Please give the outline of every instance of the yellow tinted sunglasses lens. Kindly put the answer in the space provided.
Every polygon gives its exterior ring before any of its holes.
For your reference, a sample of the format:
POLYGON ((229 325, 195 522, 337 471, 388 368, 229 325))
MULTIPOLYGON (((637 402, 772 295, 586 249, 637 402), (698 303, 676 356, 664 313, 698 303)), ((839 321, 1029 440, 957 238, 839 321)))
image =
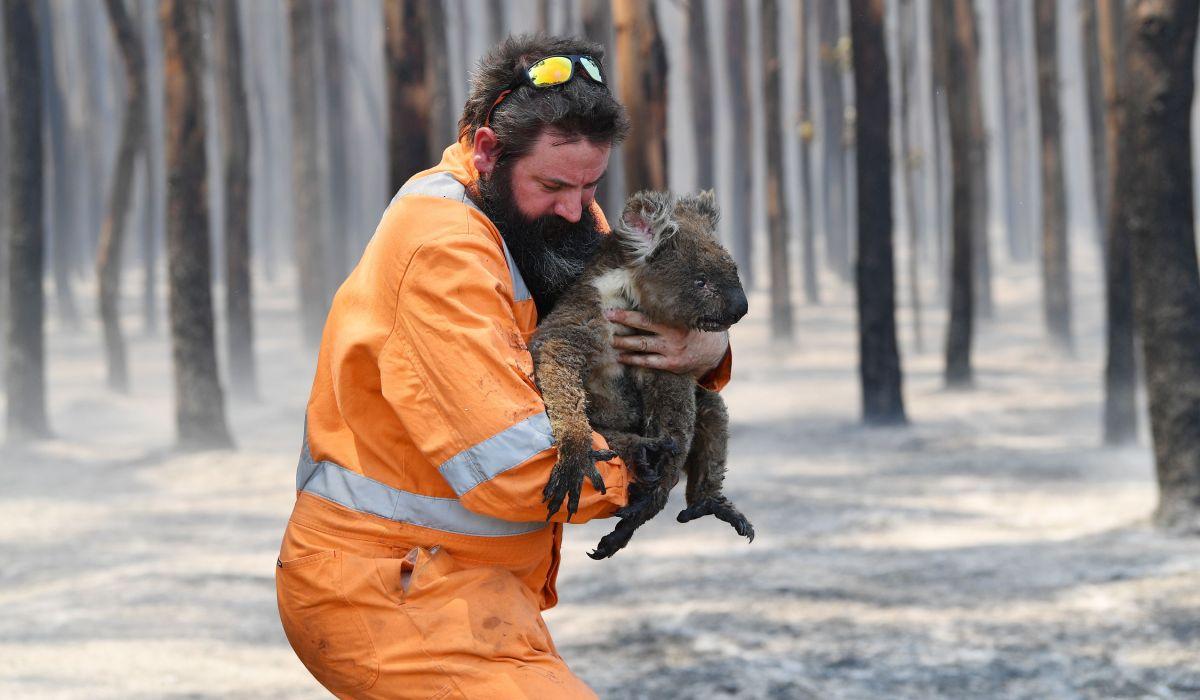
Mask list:
POLYGON ((603 81, 599 67, 593 59, 584 55, 583 57, 580 57, 579 62, 584 68, 592 80, 602 83, 603 81))
POLYGON ((572 74, 572 59, 564 57, 557 56, 544 59, 533 65, 529 70, 528 74, 535 86, 541 87, 557 85, 567 82, 572 74))

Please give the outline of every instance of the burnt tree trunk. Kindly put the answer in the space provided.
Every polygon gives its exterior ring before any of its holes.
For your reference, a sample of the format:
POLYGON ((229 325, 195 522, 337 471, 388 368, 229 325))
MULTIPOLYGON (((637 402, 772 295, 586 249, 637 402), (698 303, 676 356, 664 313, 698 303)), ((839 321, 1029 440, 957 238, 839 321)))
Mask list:
MULTIPOLYGON (((749 290, 755 287, 753 220, 753 182, 752 159, 746 156, 753 151, 752 132, 747 128, 733 128, 728 158, 732 191, 729 199, 731 206, 727 216, 722 217, 725 223, 725 239, 731 241, 733 255, 737 263, 743 285, 749 290)), ((725 4, 724 20, 726 51, 726 68, 729 78, 732 123, 735 125, 747 125, 751 123, 750 60, 746 39, 747 23, 745 2, 729 2, 725 4)))
POLYGON ((325 140, 328 169, 327 185, 328 213, 326 220, 329 254, 330 288, 328 293, 332 296, 349 270, 349 241, 351 170, 347 159, 350 149, 347 128, 348 115, 346 107, 347 97, 345 86, 347 76, 341 36, 340 0, 321 0, 321 38, 323 49, 323 72, 325 88, 325 140))
POLYGON ((1057 68, 1056 3, 1052 0, 1036 0, 1036 46, 1042 170, 1042 227, 1043 257, 1042 274, 1045 323, 1051 340, 1058 347, 1070 351, 1072 344, 1068 239, 1066 225, 1066 205, 1060 129, 1061 125, 1059 99, 1060 88, 1057 68))
POLYGON ((811 162, 814 131, 811 109, 809 69, 811 64, 812 43, 809 39, 813 21, 812 13, 815 0, 799 0, 796 51, 798 62, 799 84, 798 106, 799 114, 799 197, 802 221, 803 270, 805 298, 808 303, 819 304, 821 299, 818 267, 816 257, 816 227, 812 183, 811 162))
POLYGON ((1102 62, 1101 77, 1105 104, 1103 140, 1107 164, 1105 186, 1106 218, 1105 273, 1106 279, 1106 333, 1105 398, 1103 426, 1105 444, 1118 445, 1136 442, 1138 429, 1137 384, 1130 242, 1125 210, 1128 197, 1118 196, 1118 189, 1127 178, 1130 154, 1126 149, 1129 139, 1122 139, 1126 110, 1121 77, 1125 70, 1124 45, 1124 18, 1120 0, 1099 0, 1097 8, 1098 51, 1102 62))
POLYGON ((446 48, 448 44, 446 14, 444 0, 425 0, 424 29, 426 41, 426 77, 430 134, 430 151, 427 155, 431 165, 439 161, 442 152, 450 140, 457 138, 457 119, 451 104, 449 57, 446 48))
POLYGON ((915 171, 919 161, 913 150, 909 108, 910 68, 916 61, 915 25, 914 16, 916 9, 912 0, 901 0, 899 11, 899 49, 897 54, 899 61, 898 74, 900 78, 898 111, 901 163, 905 197, 905 209, 909 226, 909 244, 908 279, 915 347, 918 354, 924 351, 919 269, 919 241, 921 213, 917 204, 917 179, 915 171))
POLYGON ((771 340, 791 343, 793 336, 793 323, 788 246, 788 221, 782 126, 783 114, 781 103, 781 61, 779 51, 779 14, 776 0, 763 0, 761 7, 762 19, 762 65, 764 100, 766 184, 766 197, 768 228, 768 247, 770 262, 770 280, 771 340))
POLYGON ((821 195, 823 204, 826 253, 831 268, 844 279, 849 279, 850 261, 847 209, 845 139, 845 99, 842 81, 843 50, 838 15, 838 2, 826 0, 816 3, 821 62, 819 72, 823 107, 821 120, 823 177, 821 195))
MULTIPOLYGON (((962 35, 962 58, 969 98, 967 115, 970 135, 969 150, 971 205, 972 258, 975 310, 981 318, 991 318, 993 310, 990 249, 988 223, 987 135, 984 124, 978 31, 974 7, 970 4, 956 5, 956 25, 954 32, 962 35)), ((958 68, 952 66, 951 72, 958 68)))
POLYGON ((427 81, 425 36, 423 30, 428 5, 422 0, 384 0, 386 64, 389 111, 389 125, 388 138, 390 192, 396 193, 412 175, 430 166, 429 156, 431 152, 429 118, 429 97, 427 81))
POLYGON ((249 399, 257 396, 256 366, 253 351, 252 274, 252 255, 249 225, 250 201, 250 178, 249 161, 251 141, 247 94, 243 76, 241 25, 235 0, 216 0, 215 31, 218 47, 216 54, 219 92, 225 198, 225 270, 227 331, 226 338, 232 394, 240 398, 249 399))
POLYGON ((162 0, 160 7, 165 61, 166 147, 168 182, 168 225, 167 230, 170 321, 174 361, 176 416, 179 446, 186 448, 228 447, 232 444, 225 420, 222 389, 219 382, 215 352, 207 198, 205 194, 207 167, 202 86, 200 6, 190 0, 162 0))
POLYGON ((1129 102, 1125 134, 1128 159, 1120 192, 1129 200, 1124 213, 1132 244, 1133 276, 1137 323, 1142 345, 1160 499, 1153 518, 1159 526, 1174 531, 1200 535, 1200 281, 1194 225, 1193 181, 1190 118, 1194 89, 1194 58, 1199 4, 1192 1, 1141 0, 1128 13, 1127 67, 1123 92, 1129 102))
POLYGON ((967 55, 971 50, 972 8, 969 0, 940 0, 935 9, 948 19, 951 25, 942 27, 948 32, 946 40, 947 91, 951 140, 952 174, 952 248, 950 318, 947 329, 944 379, 948 387, 967 387, 973 382, 971 355, 974 320, 974 263, 973 246, 979 241, 973 231, 979 220, 973 214, 976 193, 972 155, 971 91, 973 80, 969 72, 974 67, 967 55))
POLYGON ((9 247, 7 277, 9 309, 7 316, 6 340, 7 440, 18 443, 49 436, 50 432, 46 411, 43 272, 44 266, 42 115, 40 95, 42 78, 34 0, 9 0, 3 4, 5 61, 8 92, 7 120, 9 216, 8 224, 9 247))
POLYGON ((860 118, 855 121, 857 154, 856 176, 860 213, 857 219, 857 250, 856 273, 860 363, 864 421, 871 425, 889 425, 906 423, 902 391, 902 375, 896 338, 894 272, 892 237, 893 224, 891 177, 889 68, 883 29, 883 0, 851 0, 851 23, 854 87, 860 118))
POLYGON ((687 5, 688 74, 692 100, 692 112, 696 143, 696 189, 703 190, 713 189, 715 185, 714 159, 715 149, 714 142, 715 136, 714 115, 716 107, 712 94, 712 84, 714 80, 708 36, 706 7, 703 0, 690 0, 687 5))
POLYGON ((135 163, 144 148, 146 106, 145 101, 145 61, 142 41, 122 0, 105 0, 114 36, 124 62, 126 91, 125 111, 118 152, 111 181, 107 214, 103 223, 96 260, 99 314, 103 325, 108 387, 125 394, 129 387, 125 342, 120 326, 119 308, 122 249, 129 217, 135 163))
POLYGON ((946 14, 944 4, 931 0, 929 13, 931 44, 931 72, 932 94, 931 117, 933 132, 933 158, 935 209, 931 230, 935 245, 935 264, 938 299, 944 299, 948 271, 946 249, 947 236, 952 236, 953 222, 947 220, 947 212, 952 218, 953 202, 947 203, 947 189, 953 187, 952 174, 948 176, 947 170, 952 168, 952 155, 947 159, 946 152, 950 147, 950 131, 946 123, 949 119, 949 109, 946 97, 950 30, 944 27, 950 16, 946 14))
POLYGON ((659 28, 655 5, 637 0, 615 0, 613 6, 618 68, 621 76, 621 98, 629 113, 632 128, 622 148, 627 189, 631 192, 642 190, 665 190, 667 186, 667 151, 666 130, 667 98, 667 54, 659 28))
POLYGON ((319 209, 320 187, 317 150, 319 142, 317 115, 315 40, 314 33, 315 7, 314 0, 289 0, 288 19, 291 36, 290 49, 290 102, 292 121, 292 179, 295 208, 293 234, 299 280, 301 324, 303 341, 312 349, 319 344, 329 302, 326 278, 326 252, 320 228, 321 217, 319 209))
MULTIPOLYGON (((614 43, 611 0, 582 0, 581 9, 581 19, 584 37, 605 47, 605 67, 613 65, 614 43)), ((602 179, 597 189, 596 200, 601 204, 603 211, 618 214, 622 211, 622 203, 623 197, 620 191, 618 178, 611 175, 602 179)), ((610 172, 620 168, 615 152, 610 159, 610 172)), ((612 70, 607 70, 606 77, 615 75, 612 70)))

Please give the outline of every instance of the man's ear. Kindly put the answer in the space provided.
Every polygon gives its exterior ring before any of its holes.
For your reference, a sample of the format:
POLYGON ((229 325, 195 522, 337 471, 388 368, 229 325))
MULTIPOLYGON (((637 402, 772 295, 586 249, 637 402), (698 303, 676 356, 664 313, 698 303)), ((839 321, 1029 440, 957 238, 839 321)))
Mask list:
POLYGON ((673 210, 672 196, 665 192, 641 191, 631 196, 627 201, 620 223, 615 232, 626 251, 635 261, 642 262, 665 240, 675 233, 677 226, 670 216, 673 210))
POLYGON ((489 174, 494 170, 501 153, 501 149, 495 133, 490 127, 480 127, 475 130, 473 141, 473 164, 481 176, 489 174))

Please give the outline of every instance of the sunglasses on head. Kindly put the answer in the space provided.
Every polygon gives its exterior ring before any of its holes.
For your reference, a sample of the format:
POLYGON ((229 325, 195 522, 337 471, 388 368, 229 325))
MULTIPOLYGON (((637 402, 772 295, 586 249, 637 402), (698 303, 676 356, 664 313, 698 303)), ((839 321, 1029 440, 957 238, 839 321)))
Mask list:
POLYGON ((599 64, 592 56, 581 54, 549 56, 539 60, 529 67, 513 85, 500 92, 486 116, 484 126, 489 127, 492 114, 499 104, 511 93, 522 85, 527 84, 540 89, 564 84, 570 81, 576 74, 575 65, 581 66, 585 75, 596 83, 604 84, 599 64))

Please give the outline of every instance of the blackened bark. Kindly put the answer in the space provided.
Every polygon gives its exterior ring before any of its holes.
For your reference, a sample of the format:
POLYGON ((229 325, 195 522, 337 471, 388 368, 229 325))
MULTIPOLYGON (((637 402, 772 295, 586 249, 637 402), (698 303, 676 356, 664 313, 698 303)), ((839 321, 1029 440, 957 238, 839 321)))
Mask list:
POLYGON ((256 367, 253 350, 252 277, 252 254, 249 225, 250 201, 250 179, 249 160, 251 141, 247 96, 243 75, 241 25, 235 0, 218 0, 215 15, 215 33, 219 48, 216 53, 220 109, 225 197, 225 269, 227 333, 226 338, 232 394, 246 400, 257 395, 256 367))
POLYGON ((184 448, 228 447, 232 444, 225 420, 222 391, 218 377, 214 340, 208 212, 205 188, 207 165, 205 146, 204 111, 201 94, 202 55, 199 5, 189 0, 162 0, 160 7, 165 60, 166 148, 168 178, 168 229, 169 309, 173 346, 178 442, 184 448))
POLYGON ((1042 269, 1044 314, 1046 326, 1051 340, 1058 347, 1070 351, 1072 345, 1068 236, 1066 228, 1066 206, 1060 130, 1059 82, 1057 65, 1056 4, 1053 0, 1036 0, 1036 45, 1042 169, 1042 220, 1043 262, 1042 269))
POLYGON ((348 99, 344 87, 346 81, 345 60, 340 32, 342 24, 338 8, 343 5, 341 0, 322 0, 320 7, 325 95, 325 140, 328 169, 326 178, 328 209, 326 220, 329 257, 328 267, 331 297, 349 270, 349 250, 351 169, 348 160, 350 149, 345 108, 348 99))
MULTIPOLYGON (((581 18, 584 36, 594 42, 602 44, 605 50, 605 66, 612 66, 615 57, 611 0, 581 0, 581 18)), ((618 178, 611 175, 602 179, 597 189, 596 198, 605 212, 621 212, 623 205, 623 196, 619 189, 618 178)), ((614 153, 609 166, 611 171, 618 167, 617 154, 614 153)), ((615 75, 610 70, 607 75, 615 75)))
POLYGON ((696 184, 698 190, 707 190, 715 187, 714 157, 715 149, 714 145, 715 133, 714 118, 715 106, 712 93, 712 84, 715 78, 712 68, 707 26, 707 15, 704 0, 690 0, 687 5, 688 69, 689 84, 692 100, 692 113, 696 143, 696 184))
POLYGON ((809 38, 813 22, 812 9, 816 0, 799 0, 796 51, 798 61, 799 83, 798 105, 799 113, 799 197, 802 221, 803 270, 805 297, 808 303, 819 304, 821 300, 815 241, 816 232, 811 167, 811 155, 814 132, 810 92, 809 71, 813 45, 809 38))
POLYGON ((950 30, 945 26, 950 17, 945 11, 944 5, 930 1, 930 17, 932 92, 931 119, 933 130, 933 156, 935 210, 931 230, 934 239, 936 254, 935 263, 938 298, 944 298, 948 270, 946 250, 947 237, 952 235, 952 220, 953 202, 947 202, 947 187, 953 188, 952 173, 947 173, 948 168, 952 170, 952 155, 947 159, 946 152, 950 147, 948 100, 946 98, 950 30))
POLYGON ((770 279, 771 337, 774 341, 791 342, 793 338, 793 324, 788 245, 788 217, 786 197, 787 192, 782 131, 783 112, 781 104, 781 63, 778 38, 779 24, 778 7, 775 0, 763 0, 761 7, 762 25, 762 65, 764 100, 766 184, 766 196, 768 227, 768 247, 770 262, 770 279))
POLYGON ((1105 398, 1103 425, 1105 444, 1116 445, 1136 442, 1138 429, 1137 380, 1130 240, 1125 210, 1128 197, 1118 196, 1118 188, 1126 179, 1130 155, 1127 150, 1130 140, 1121 138, 1125 118, 1125 102, 1120 79, 1125 69, 1124 46, 1124 18, 1120 0, 1099 0, 1097 8, 1098 52, 1101 57, 1101 79, 1105 104, 1103 142, 1107 164, 1104 200, 1107 204, 1105 259, 1106 293, 1106 335, 1105 398))
MULTIPOLYGON (((732 242, 732 252, 738 266, 743 285, 748 289, 755 288, 756 276, 753 264, 754 251, 752 229, 753 182, 752 161, 746 154, 752 152, 752 134, 749 128, 733 128, 732 142, 728 160, 731 180, 730 212, 722 218, 725 225, 725 239, 732 242)), ((726 51, 726 68, 729 78, 732 121, 734 125, 747 125, 751 123, 750 100, 750 55, 748 51, 746 38, 747 24, 745 2, 729 2, 725 4, 724 20, 726 51)))
POLYGON ((1194 207, 1190 118, 1194 89, 1194 58, 1199 4, 1188 0, 1139 1, 1128 11, 1127 70, 1122 91, 1129 99, 1126 128, 1128 177, 1121 182, 1121 194, 1129 200, 1124 214, 1132 242, 1133 275, 1137 323, 1142 345, 1160 499, 1153 519, 1161 528, 1200 535, 1200 276, 1193 220, 1194 207))
POLYGON ((320 227, 319 194, 317 102, 316 95, 316 62, 314 52, 315 0, 289 0, 288 18, 291 35, 290 47, 292 139, 292 179, 295 208, 293 232, 299 282, 302 336, 308 347, 315 348, 319 343, 329 302, 327 293, 325 248, 320 227))
POLYGON ((426 6, 424 30, 426 41, 426 74, 430 135, 430 152, 426 155, 431 164, 438 162, 443 150, 450 140, 457 138, 457 119, 451 104, 449 58, 446 48, 448 44, 446 14, 444 0, 422 0, 426 6))
POLYGON ((861 377, 864 421, 871 425, 906 424, 902 390, 902 378, 895 328, 895 293, 892 239, 893 220, 891 187, 890 106, 887 57, 883 29, 883 0, 851 0, 851 25, 856 103, 860 117, 855 123, 858 156, 856 174, 860 211, 857 221, 857 251, 856 274, 861 377))
POLYGON ((831 268, 845 280, 850 275, 850 236, 847 209, 845 137, 845 99, 842 82, 843 47, 838 15, 838 1, 826 0, 816 3, 819 30, 821 62, 819 72, 823 106, 821 123, 822 143, 822 159, 825 175, 822 180, 822 194, 827 257, 831 268))
POLYGON ((49 436, 50 432, 46 411, 44 336, 44 298, 42 289, 44 232, 42 215, 43 197, 42 112, 39 96, 42 80, 37 27, 33 0, 9 0, 3 4, 5 65, 8 89, 7 140, 9 147, 9 248, 7 277, 9 307, 6 338, 7 440, 17 443, 49 436))
POLYGON ((144 148, 145 116, 145 61, 142 40, 122 0, 105 0, 114 36, 124 64, 126 89, 125 112, 117 157, 111 182, 107 214, 102 227, 96 263, 99 290, 98 303, 104 334, 108 386, 115 391, 126 393, 129 387, 125 342, 120 326, 119 311, 121 260, 126 229, 128 224, 135 162, 144 148))
POLYGON ((654 4, 633 0, 614 0, 613 14, 616 37, 618 69, 622 77, 620 89, 622 101, 629 113, 631 126, 628 136, 622 147, 627 189, 631 192, 643 190, 665 190, 667 186, 667 150, 666 131, 667 99, 667 57, 654 4))
POLYGON ((973 214, 976 192, 971 154, 972 147, 971 90, 972 78, 969 71, 974 67, 969 58, 972 24, 970 0, 940 0, 934 8, 949 20, 949 26, 942 27, 949 32, 946 43, 949 52, 946 57, 953 186, 952 193, 952 248, 950 318, 947 329, 944 379, 948 387, 969 387, 973 381, 971 358, 974 319, 973 246, 979 241, 973 230, 979 221, 973 214))
POLYGON ((431 151, 429 120, 429 99, 427 82, 425 35, 423 29, 426 23, 427 4, 422 0, 384 0, 386 62, 389 109, 389 130, 388 135, 390 192, 396 193, 412 175, 430 166, 429 155, 431 151))
POLYGON ((971 199, 971 231, 974 238, 971 251, 973 268, 974 300, 977 314, 983 318, 991 318, 993 310, 990 251, 988 225, 987 135, 983 119, 979 43, 975 11, 972 5, 956 5, 956 34, 961 34, 963 43, 961 55, 969 92, 968 114, 970 139, 969 152, 971 199))

